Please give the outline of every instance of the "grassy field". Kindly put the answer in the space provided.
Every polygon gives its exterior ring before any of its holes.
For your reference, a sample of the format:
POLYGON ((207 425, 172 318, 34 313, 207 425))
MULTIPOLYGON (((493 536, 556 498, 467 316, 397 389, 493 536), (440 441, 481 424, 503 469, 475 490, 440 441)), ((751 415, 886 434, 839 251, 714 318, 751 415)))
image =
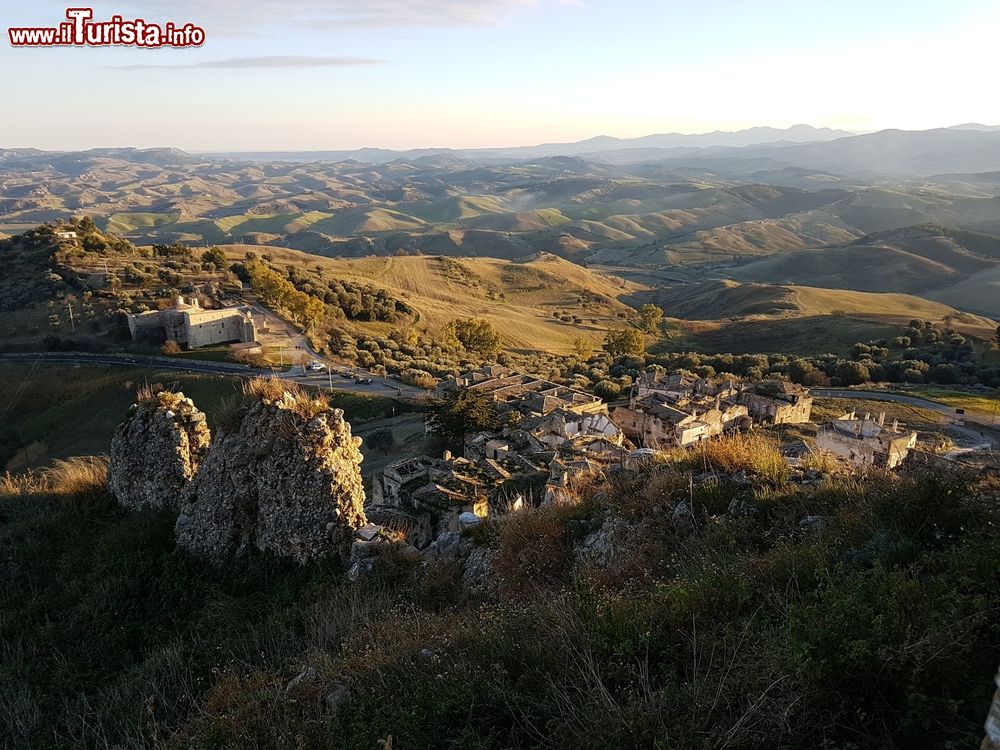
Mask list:
MULTIPOLYGON (((172 390, 182 390, 206 414, 212 427, 223 401, 241 389, 243 379, 226 376, 193 374, 127 368, 50 366, 43 363, 34 368, 24 365, 0 365, 0 469, 20 470, 28 466, 45 465, 54 459, 107 453, 115 429, 128 412, 138 387, 148 383, 172 390)), ((347 419, 355 424, 404 412, 409 408, 387 398, 340 392, 330 393, 330 403, 344 410, 347 419)))
POLYGON ((955 388, 925 385, 909 386, 905 389, 907 393, 968 411, 991 415, 996 409, 1000 421, 1000 391, 993 395, 989 395, 979 392, 970 392, 955 388))
POLYGON ((755 319, 729 322, 668 320, 669 338, 655 345, 654 350, 660 352, 691 351, 709 354, 718 353, 768 353, 796 354, 805 356, 829 353, 846 355, 855 343, 897 335, 900 329, 895 326, 835 316, 815 316, 806 318, 755 319))
POLYGON ((179 216, 178 214, 158 213, 116 213, 109 216, 104 227, 105 231, 117 234, 127 234, 136 230, 162 227, 176 222, 179 216))

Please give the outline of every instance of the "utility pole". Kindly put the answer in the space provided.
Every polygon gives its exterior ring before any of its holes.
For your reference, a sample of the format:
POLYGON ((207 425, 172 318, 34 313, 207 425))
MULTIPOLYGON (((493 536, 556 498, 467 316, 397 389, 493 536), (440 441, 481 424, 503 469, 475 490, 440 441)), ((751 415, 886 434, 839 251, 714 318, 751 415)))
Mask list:
POLYGON ((70 320, 71 326, 71 330, 75 335, 75 322, 73 313, 72 304, 69 299, 66 302, 70 320))
POLYGON ((332 392, 333 388, 332 373, 332 368, 328 366, 327 368, 329 384, 329 388, 332 392))

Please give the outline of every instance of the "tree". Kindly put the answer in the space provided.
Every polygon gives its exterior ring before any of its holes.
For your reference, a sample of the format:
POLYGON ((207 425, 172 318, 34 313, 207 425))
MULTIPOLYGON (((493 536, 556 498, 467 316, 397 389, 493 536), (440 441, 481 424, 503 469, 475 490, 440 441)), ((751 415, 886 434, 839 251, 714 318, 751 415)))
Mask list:
POLYGON ((997 342, 999 346, 1000 344, 1000 326, 998 326, 995 333, 995 339, 997 342))
POLYGON ((468 351, 477 353, 487 358, 495 358, 499 352, 501 343, 500 334, 489 321, 482 319, 473 319, 457 319, 450 322, 448 326, 448 336, 454 338, 468 351))
POLYGON ((392 430, 387 428, 383 428, 374 431, 365 438, 366 445, 373 450, 379 450, 387 454, 395 445, 395 439, 392 430))
POLYGON ((595 347, 593 341, 586 337, 581 336, 575 338, 573 342, 573 351, 580 360, 588 360, 591 356, 595 347))
POLYGON ((469 391, 451 391, 442 400, 435 405, 428 420, 432 433, 453 450, 460 453, 464 448, 466 434, 485 431, 496 432, 502 428, 502 422, 493 403, 487 396, 469 391))
POLYGON ((843 361, 836 366, 835 373, 835 377, 839 380, 841 385, 857 385, 869 381, 871 376, 868 367, 860 362, 852 361, 843 361))
POLYGON ((613 356, 618 357, 623 356, 642 357, 645 352, 645 344, 642 333, 637 329, 629 327, 617 327, 608 331, 604 341, 603 348, 613 356))
POLYGON ((203 263, 214 263, 218 268, 222 268, 226 267, 227 259, 225 254, 219 247, 213 247, 203 252, 201 259, 203 263))
POLYGON ((161 350, 163 354, 170 356, 179 354, 181 352, 181 348, 175 340, 168 340, 164 342, 161 350))
POLYGON ((658 333, 661 324, 664 316, 662 309, 652 304, 648 303, 641 306, 639 310, 639 317, 642 330, 654 335, 658 333))

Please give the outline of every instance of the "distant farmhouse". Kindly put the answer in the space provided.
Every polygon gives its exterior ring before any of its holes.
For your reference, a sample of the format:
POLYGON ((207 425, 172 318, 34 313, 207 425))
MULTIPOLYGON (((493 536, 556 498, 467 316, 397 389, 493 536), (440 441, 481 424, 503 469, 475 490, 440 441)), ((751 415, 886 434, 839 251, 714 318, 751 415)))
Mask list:
POLYGON ((173 307, 162 311, 149 311, 128 316, 128 324, 134 342, 162 343, 170 339, 190 349, 225 343, 239 342, 244 343, 255 342, 257 332, 251 309, 245 306, 210 309, 203 309, 194 295, 187 302, 183 296, 178 296, 173 307))

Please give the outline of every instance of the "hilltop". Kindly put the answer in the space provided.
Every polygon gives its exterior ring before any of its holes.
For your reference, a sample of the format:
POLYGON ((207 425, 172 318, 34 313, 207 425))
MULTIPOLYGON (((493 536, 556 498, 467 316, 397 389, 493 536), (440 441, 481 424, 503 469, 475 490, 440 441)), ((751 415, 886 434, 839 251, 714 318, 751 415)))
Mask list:
POLYGON ((876 292, 904 292, 919 295, 990 315, 1000 315, 1000 295, 996 295, 1000 266, 1000 237, 979 232, 963 231, 936 225, 921 225, 867 235, 846 246, 779 254, 737 267, 732 272, 736 278, 771 283, 788 283, 876 292))
POLYGON ((731 280, 717 280, 683 285, 640 295, 642 299, 652 299, 675 317, 696 320, 734 319, 761 316, 793 317, 834 316, 903 326, 915 317, 938 323, 948 323, 964 333, 984 339, 992 338, 997 326, 993 320, 957 310, 946 305, 911 295, 888 293, 874 293, 793 285, 741 283, 731 280))
MULTIPOLYGON (((585 268, 549 254, 537 254, 521 260, 508 261, 491 258, 461 258, 434 256, 340 259, 319 258, 291 250, 277 248, 268 253, 275 263, 318 271, 325 277, 377 286, 415 312, 411 326, 430 335, 439 335, 452 319, 466 317, 487 319, 500 332, 505 348, 529 351, 568 352, 574 339, 588 334, 596 340, 613 324, 631 311, 621 299, 638 289, 637 285, 585 268)), ((221 246, 232 260, 239 260, 250 248, 243 246, 221 246)), ((387 331, 386 326, 355 325, 358 331, 387 331)))

